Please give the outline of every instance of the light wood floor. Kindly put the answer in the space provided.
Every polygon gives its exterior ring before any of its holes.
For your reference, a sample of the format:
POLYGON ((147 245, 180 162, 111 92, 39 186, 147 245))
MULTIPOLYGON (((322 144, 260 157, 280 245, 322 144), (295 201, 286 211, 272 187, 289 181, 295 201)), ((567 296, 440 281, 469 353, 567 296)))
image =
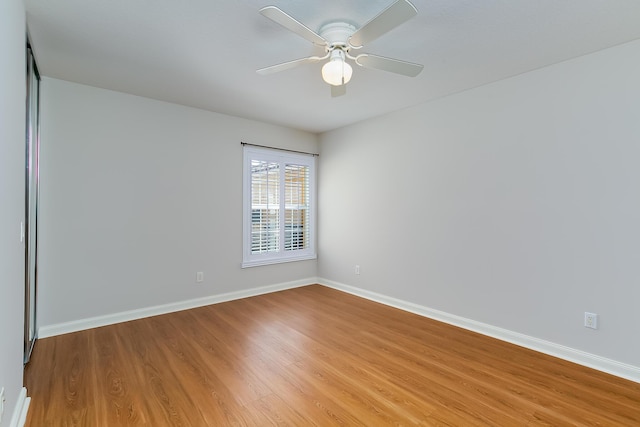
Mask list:
POLYGON ((565 425, 640 426, 640 384, 635 383, 317 285, 296 289, 39 340, 25 374, 26 387, 32 399, 26 426, 269 426, 276 425, 303 426, 490 426, 565 425))

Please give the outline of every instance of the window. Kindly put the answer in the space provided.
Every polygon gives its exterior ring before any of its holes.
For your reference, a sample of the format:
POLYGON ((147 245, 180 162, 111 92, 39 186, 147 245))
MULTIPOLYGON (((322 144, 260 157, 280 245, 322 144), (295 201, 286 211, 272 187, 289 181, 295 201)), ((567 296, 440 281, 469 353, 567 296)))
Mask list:
POLYGON ((315 184, 314 180, 315 164, 315 156, 261 148, 245 145, 244 150, 243 207, 243 267, 247 267, 315 258, 315 225, 314 218, 315 184))

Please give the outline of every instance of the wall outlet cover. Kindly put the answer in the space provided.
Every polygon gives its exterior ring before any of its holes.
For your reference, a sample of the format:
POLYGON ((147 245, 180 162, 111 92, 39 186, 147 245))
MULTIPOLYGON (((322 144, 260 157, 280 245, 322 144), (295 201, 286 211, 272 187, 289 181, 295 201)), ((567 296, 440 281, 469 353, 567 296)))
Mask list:
POLYGON ((599 328, 598 327, 598 315, 594 313, 586 312, 584 314, 584 326, 588 328, 595 329, 599 328))

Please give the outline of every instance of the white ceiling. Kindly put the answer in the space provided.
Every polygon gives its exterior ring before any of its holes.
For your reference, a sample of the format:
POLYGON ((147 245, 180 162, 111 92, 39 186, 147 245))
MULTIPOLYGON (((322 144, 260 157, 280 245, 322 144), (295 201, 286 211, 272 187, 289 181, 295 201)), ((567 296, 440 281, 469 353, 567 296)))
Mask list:
POLYGON ((360 27, 394 0, 152 0, 26 0, 28 26, 41 74, 47 76, 315 132, 322 132, 609 47, 640 38, 640 0, 413 0, 419 15, 364 47, 361 51, 423 64, 425 68, 416 79, 356 66, 346 96, 331 99, 329 86, 320 77, 321 62, 267 76, 257 75, 255 69, 324 52, 319 48, 259 14, 258 9, 272 3, 314 30, 328 21, 344 19, 360 27))

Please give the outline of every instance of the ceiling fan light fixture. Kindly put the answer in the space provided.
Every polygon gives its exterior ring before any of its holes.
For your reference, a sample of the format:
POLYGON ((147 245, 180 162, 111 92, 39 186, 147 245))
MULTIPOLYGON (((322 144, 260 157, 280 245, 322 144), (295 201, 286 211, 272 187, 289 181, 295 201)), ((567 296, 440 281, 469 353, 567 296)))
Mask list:
POLYGON ((324 81, 329 84, 335 86, 339 86, 348 83, 352 77, 353 69, 345 60, 345 56, 342 50, 337 49, 332 52, 330 61, 323 65, 322 70, 322 76, 324 81))
POLYGON ((352 66, 347 63, 347 59, 354 61, 357 65, 366 68, 382 70, 411 77, 417 76, 423 69, 423 65, 365 53, 352 57, 352 49, 357 50, 405 22, 417 14, 417 10, 409 0, 395 0, 393 3, 368 22, 358 28, 354 25, 343 20, 329 21, 322 25, 317 33, 274 5, 260 9, 260 13, 271 20, 312 43, 318 47, 324 47, 326 55, 322 56, 312 56, 278 64, 257 70, 259 74, 264 75, 289 69, 301 65, 330 59, 322 68, 322 79, 331 86, 331 93, 333 97, 344 95, 346 91, 346 84, 350 81, 353 71, 352 66))

